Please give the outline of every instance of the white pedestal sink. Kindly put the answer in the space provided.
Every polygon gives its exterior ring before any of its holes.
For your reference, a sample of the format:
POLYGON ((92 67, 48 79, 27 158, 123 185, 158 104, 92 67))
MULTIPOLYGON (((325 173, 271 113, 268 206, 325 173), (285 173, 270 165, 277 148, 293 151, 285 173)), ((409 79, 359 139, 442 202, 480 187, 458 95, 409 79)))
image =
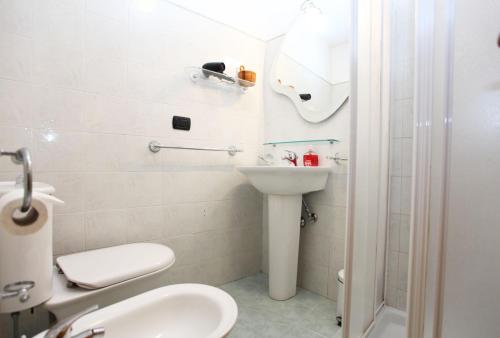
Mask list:
POLYGON ((271 298, 278 300, 285 300, 295 296, 296 292, 300 229, 301 204, 302 194, 324 189, 330 169, 329 167, 284 167, 262 166, 244 166, 236 168, 247 176, 256 189, 268 195, 269 255, 269 294, 271 298))

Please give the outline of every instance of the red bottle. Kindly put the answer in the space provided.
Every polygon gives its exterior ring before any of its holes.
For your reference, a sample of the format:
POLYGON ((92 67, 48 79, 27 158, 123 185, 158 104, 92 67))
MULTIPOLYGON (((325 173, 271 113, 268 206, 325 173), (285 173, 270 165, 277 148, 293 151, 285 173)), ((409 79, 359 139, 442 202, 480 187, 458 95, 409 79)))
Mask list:
POLYGON ((319 164, 319 156, 315 153, 313 152, 312 148, 309 148, 308 152, 303 155, 303 162, 304 166, 318 166, 319 164))

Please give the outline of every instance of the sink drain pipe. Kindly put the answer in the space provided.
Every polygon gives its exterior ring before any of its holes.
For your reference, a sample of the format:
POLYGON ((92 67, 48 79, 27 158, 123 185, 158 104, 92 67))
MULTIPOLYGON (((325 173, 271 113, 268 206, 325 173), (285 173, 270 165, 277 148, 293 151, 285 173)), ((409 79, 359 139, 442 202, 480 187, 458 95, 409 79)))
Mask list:
MULTIPOLYGON (((307 216, 309 221, 311 221, 315 224, 318 220, 318 216, 316 213, 312 212, 309 206, 306 202, 304 198, 302 198, 302 204, 304 208, 305 213, 307 216)), ((306 223, 307 223, 305 219, 303 218, 301 218, 301 222, 300 223, 301 227, 305 227, 306 223)))

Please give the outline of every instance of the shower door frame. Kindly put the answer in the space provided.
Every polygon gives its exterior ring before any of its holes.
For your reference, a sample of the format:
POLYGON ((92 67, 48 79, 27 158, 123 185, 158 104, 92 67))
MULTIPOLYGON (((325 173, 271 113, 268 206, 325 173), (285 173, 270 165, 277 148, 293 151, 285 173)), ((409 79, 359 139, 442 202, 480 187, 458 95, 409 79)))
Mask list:
MULTIPOLYGON (((446 222, 449 145, 451 132, 451 89, 452 77, 454 0, 415 0, 415 40, 414 133, 411 208, 411 221, 407 309, 407 338, 439 338, 441 331, 443 282, 446 222)), ((385 145, 383 137, 375 144, 362 143, 364 136, 357 134, 358 119, 362 117, 378 117, 379 121, 369 121, 375 126, 384 121, 385 101, 388 95, 384 81, 390 62, 386 56, 382 56, 390 47, 387 42, 382 15, 388 9, 390 0, 352 0, 352 40, 351 62, 352 96, 351 133, 348 210, 346 240, 346 272, 343 338, 355 338, 364 337, 374 325, 376 308, 375 299, 370 313, 353 313, 353 301, 359 301, 360 295, 355 292, 365 293, 358 281, 353 282, 356 273, 360 273, 359 268, 353 266, 353 256, 359 248, 355 234, 361 226, 352 222, 360 212, 376 217, 379 225, 383 219, 384 203, 387 208, 387 201, 380 186, 377 193, 367 188, 360 188, 356 175, 367 168, 357 168, 356 156, 359 149, 377 152, 381 164, 388 155, 380 149, 385 145), (376 83, 369 75, 363 77, 370 83, 363 87, 364 92, 359 93, 360 79, 357 68, 362 62, 369 62, 371 68, 380 70, 380 83, 376 83), (370 197, 378 195, 379 207, 371 210, 355 204, 360 194, 370 197), (359 20, 359 11, 363 5, 370 6, 370 24, 364 26, 359 20), (374 55, 361 60, 358 49, 359 44, 369 45, 374 55), (371 114, 359 109, 359 98, 370 100, 371 114), (360 29, 364 31, 362 37, 371 41, 359 41, 360 29), (353 317, 366 316, 356 322, 353 317), (379 94, 379 101, 374 97, 379 94)), ((370 276, 371 271, 367 270, 369 279, 373 277, 373 284, 365 283, 365 287, 376 289, 376 276, 370 276)), ((383 183, 385 172, 381 170, 378 179, 383 183)))
POLYGON ((445 238, 447 225, 449 165, 452 118, 452 107, 453 95, 452 91, 453 75, 454 8, 455 0, 415 0, 416 6, 415 47, 414 132, 415 138, 413 156, 413 178, 410 247, 408 307, 407 338, 439 338, 441 334, 446 243, 445 238))
POLYGON ((352 0, 351 58, 351 129, 346 240, 345 285, 345 296, 343 326, 343 338, 358 338, 364 336, 375 323, 377 283, 376 277, 377 255, 385 255, 385 248, 381 251, 376 242, 368 239, 378 239, 381 230, 384 234, 387 221, 389 165, 389 131, 390 41, 387 37, 390 29, 388 10, 389 0, 352 0))

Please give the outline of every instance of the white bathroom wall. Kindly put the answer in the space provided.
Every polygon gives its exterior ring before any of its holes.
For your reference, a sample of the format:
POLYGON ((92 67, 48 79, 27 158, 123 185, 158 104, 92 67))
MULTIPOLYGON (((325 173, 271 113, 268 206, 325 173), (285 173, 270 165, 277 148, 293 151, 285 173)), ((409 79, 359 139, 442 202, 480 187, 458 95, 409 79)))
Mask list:
MULTIPOLYGON (((320 165, 332 166, 328 182, 324 191, 309 194, 305 196, 312 210, 320 216, 317 224, 309 223, 301 232, 299 266, 299 286, 336 300, 336 274, 344 265, 344 254, 347 182, 347 162, 335 163, 331 160, 327 160, 325 156, 332 156, 337 152, 346 155, 349 150, 349 104, 345 106, 336 114, 324 122, 317 124, 308 123, 300 116, 294 106, 288 98, 273 91, 270 85, 270 80, 267 76, 264 83, 265 141, 284 141, 310 139, 333 138, 340 140, 338 144, 312 144, 313 149, 320 154, 320 165)), ((283 156, 284 149, 295 151, 299 156, 299 164, 302 164, 302 155, 307 151, 308 143, 302 145, 264 146, 262 154, 272 154, 277 160, 283 156)), ((282 38, 272 40, 267 43, 265 67, 265 74, 270 74, 272 62, 279 49, 282 38)), ((263 270, 267 272, 267 240, 264 232, 264 247, 263 270)))
POLYGON ((390 213, 388 222, 387 251, 387 271, 385 303, 404 311, 406 307, 408 274, 409 250, 410 207, 413 141, 413 108, 414 26, 414 0, 393 0, 391 4, 392 23, 391 30, 391 58, 392 62, 391 77, 390 117, 391 123, 390 160, 390 213))
MULTIPOLYGON (((176 253, 176 265, 165 274, 164 283, 193 282, 219 284, 259 272, 261 259, 262 196, 234 169, 234 165, 255 163, 257 151, 263 140, 262 80, 265 43, 238 31, 182 9, 164 0, 139 0, 125 1, 83 0, 63 1, 10 0, 0 2, 0 148, 11 149, 25 146, 32 150, 35 180, 55 185, 57 196, 65 201, 65 205, 56 209, 54 229, 54 255, 58 255, 133 242, 159 242, 170 246, 176 253), (199 66, 206 61, 228 61, 229 72, 241 64, 257 72, 258 85, 244 93, 229 87, 222 87, 192 82, 185 72, 186 66, 199 66), (225 153, 165 150, 153 155, 146 147, 152 139, 168 145, 208 147, 226 147, 234 144, 246 151, 231 158, 225 153), (192 130, 188 132, 172 130, 171 119, 174 114, 192 117, 192 130)), ((21 170, 5 158, 0 158, 0 180, 14 180, 21 170)))
POLYGON ((335 46, 331 48, 331 61, 332 65, 331 76, 331 82, 335 84, 344 82, 349 81, 350 73, 350 44, 347 42, 335 46))

